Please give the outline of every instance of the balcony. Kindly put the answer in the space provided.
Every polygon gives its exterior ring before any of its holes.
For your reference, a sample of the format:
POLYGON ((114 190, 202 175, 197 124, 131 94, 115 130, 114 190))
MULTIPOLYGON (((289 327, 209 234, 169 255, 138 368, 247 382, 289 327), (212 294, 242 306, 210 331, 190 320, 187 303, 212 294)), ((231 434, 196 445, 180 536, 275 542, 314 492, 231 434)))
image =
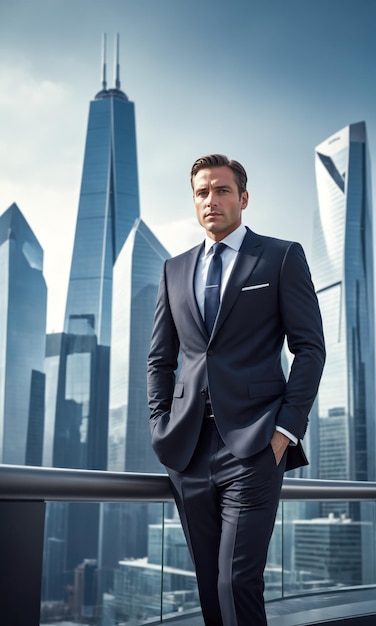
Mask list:
MULTIPOLYGON (((376 484, 339 481, 323 481, 285 478, 282 493, 282 498, 265 574, 268 626, 307 626, 333 624, 344 626, 370 626, 376 624, 376 550, 375 546, 376 512, 376 484), (343 510, 357 510, 357 521, 343 514, 328 514, 326 518, 299 519, 299 506, 312 504, 313 513, 319 503, 328 509, 339 510, 338 503, 343 503, 343 510)), ((124 568, 137 568, 138 578, 153 575, 153 582, 158 581, 158 593, 153 594, 154 605, 158 607, 158 615, 120 620, 109 610, 106 618, 101 598, 99 613, 59 622, 63 625, 77 623, 105 626, 166 623, 170 626, 204 626, 198 607, 178 606, 178 594, 166 590, 166 580, 177 573, 167 563, 168 538, 165 506, 171 508, 172 497, 166 475, 132 474, 3 465, 0 469, 0 614, 5 626, 36 626, 58 622, 41 617, 41 596, 46 502, 105 503, 147 503, 158 508, 163 523, 155 525, 154 544, 159 556, 159 565, 142 565, 138 561, 120 562, 124 568)), ((194 576, 190 574, 191 595, 194 596, 194 576)), ((111 609, 113 599, 104 594, 111 609)))

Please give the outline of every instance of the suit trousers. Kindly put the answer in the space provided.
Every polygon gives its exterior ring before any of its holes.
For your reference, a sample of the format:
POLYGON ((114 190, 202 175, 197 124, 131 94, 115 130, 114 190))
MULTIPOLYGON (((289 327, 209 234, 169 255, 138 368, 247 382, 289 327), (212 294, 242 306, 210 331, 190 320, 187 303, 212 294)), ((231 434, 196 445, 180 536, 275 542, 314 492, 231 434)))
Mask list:
POLYGON ((286 460, 286 452, 278 467, 271 445, 252 457, 237 460, 229 451, 220 436, 213 418, 204 418, 201 434, 193 458, 183 473, 167 468, 172 484, 176 503, 189 549, 195 566, 203 618, 206 626, 266 626, 264 600, 264 581, 263 576, 269 544, 277 511, 286 460))

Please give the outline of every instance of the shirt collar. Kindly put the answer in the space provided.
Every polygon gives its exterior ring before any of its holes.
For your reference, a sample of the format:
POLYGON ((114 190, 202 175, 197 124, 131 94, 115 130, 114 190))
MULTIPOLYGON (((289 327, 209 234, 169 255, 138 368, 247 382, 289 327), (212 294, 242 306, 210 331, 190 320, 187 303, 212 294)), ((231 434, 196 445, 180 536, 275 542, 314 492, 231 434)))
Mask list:
MULTIPOLYGON (((225 243, 229 247, 238 252, 241 246, 246 233, 246 227, 241 223, 237 228, 224 238, 221 242, 225 243)), ((205 256, 210 252, 212 247, 214 244, 213 240, 207 236, 205 238, 205 256)))

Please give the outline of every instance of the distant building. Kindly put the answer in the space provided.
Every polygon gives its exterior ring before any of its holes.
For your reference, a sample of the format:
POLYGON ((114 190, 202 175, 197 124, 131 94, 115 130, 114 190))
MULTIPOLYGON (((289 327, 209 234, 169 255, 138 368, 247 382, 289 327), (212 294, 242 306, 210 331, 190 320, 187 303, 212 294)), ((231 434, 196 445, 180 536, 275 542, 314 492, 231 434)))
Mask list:
POLYGON ((43 573, 44 583, 42 595, 42 598, 47 598, 51 601, 61 600, 65 595, 65 583, 64 579, 65 565, 65 556, 66 546, 64 540, 49 536, 45 543, 43 558, 43 573))
POLYGON ((47 294, 46 284, 43 275, 43 250, 30 227, 16 204, 12 204, 0 217, 0 463, 40 465, 42 460, 42 445, 44 414, 44 364, 47 294))
POLYGON ((86 469, 106 469, 107 452, 103 440, 107 441, 108 384, 109 356, 109 346, 99 346, 95 334, 77 334, 55 333, 47 335, 45 369, 46 367, 46 398, 43 463, 47 466, 86 469))
MULTIPOLYGON (((365 122, 361 122, 346 127, 319 145, 315 150, 317 187, 319 204, 315 216, 312 273, 319 300, 323 321, 327 352, 327 359, 318 395, 318 410, 321 427, 333 443, 329 421, 334 419, 336 426, 336 446, 330 448, 324 444, 325 434, 321 438, 318 478, 338 478, 358 480, 375 480, 375 376, 374 359, 375 341, 374 318, 373 245, 373 234, 370 183, 370 173, 365 122)), ((319 447, 319 440, 313 444, 319 447)))
POLYGON ((146 620, 160 615, 160 594, 163 575, 163 588, 162 592, 163 614, 178 613, 191 610, 199 607, 197 584, 194 569, 188 552, 180 522, 175 519, 165 519, 163 524, 150 524, 148 538, 148 556, 141 559, 120 560, 115 572, 114 587, 116 620, 146 620), (164 554, 160 551, 164 545, 164 554))
MULTIPOLYGON (((104 57, 102 87, 90 107, 80 197, 66 307, 64 332, 47 336, 46 361, 46 414, 43 459, 46 465, 65 467, 127 471, 164 472, 151 448, 146 385, 146 361, 161 269, 168 253, 140 218, 134 105, 120 88, 117 41, 115 87, 108 90, 106 78, 106 62, 104 57)), ((71 579, 75 568, 86 559, 98 559, 98 598, 112 596, 114 570, 120 559, 145 556, 147 547, 147 525, 160 517, 160 509, 146 504, 75 504, 67 504, 68 511, 65 515, 59 510, 51 519, 47 535, 55 537, 54 523, 65 524, 66 552, 65 571, 71 579)))
POLYGON ((135 223, 122 249, 114 266, 113 281, 113 312, 110 367, 110 397, 108 455, 108 469, 114 471, 151 472, 165 472, 152 449, 150 437, 146 373, 155 306, 160 278, 164 262, 170 255, 140 218, 135 223))
POLYGON ((117 42, 115 87, 107 90, 105 58, 101 88, 90 105, 80 197, 65 317, 65 332, 77 334, 95 334, 100 345, 110 345, 111 329, 112 279, 113 266, 135 221, 140 215, 134 104, 120 88, 119 63, 119 48, 117 42))
POLYGON ((351 443, 349 437, 348 426, 344 407, 334 407, 328 410, 328 416, 320 418, 320 478, 326 480, 344 480, 349 479, 350 468, 347 463, 350 455, 351 443))
POLYGON ((98 616, 97 595, 97 564, 95 559, 85 559, 75 570, 73 594, 72 602, 75 621, 80 623, 83 619, 85 623, 90 623, 94 624, 98 616))
POLYGON ((101 617, 99 622, 99 626, 113 626, 115 623, 115 618, 116 610, 115 606, 116 602, 114 594, 104 593, 102 597, 101 613, 101 617))
MULTIPOLYGON (((142 559, 120 561, 116 570, 114 585, 115 594, 116 620, 141 620, 136 623, 142 623, 149 619, 159 617, 161 606, 160 594, 162 573, 161 567, 148 563, 146 558, 142 559)), ((191 571, 187 571, 165 566, 163 570, 163 589, 162 594, 163 614, 178 613, 200 607, 199 603, 195 573, 191 571)))
MULTIPOLYGON (((53 466, 92 469, 107 469, 110 350, 113 289, 113 267, 139 213, 139 198, 134 105, 120 88, 118 56, 119 47, 117 42, 116 52, 117 56, 115 88, 107 89, 105 62, 103 68, 102 88, 90 104, 80 196, 66 306, 64 332, 47 336, 46 365, 47 378, 45 439, 43 455, 44 462, 53 466)), ((60 516, 65 525, 66 556, 65 571, 71 582, 75 568, 86 559, 97 558, 99 534, 99 504, 70 504, 66 505, 68 512, 51 516, 52 523, 47 527, 46 536, 57 537, 54 525, 60 516)))
MULTIPOLYGON (((163 523, 150 524, 148 530, 148 546, 147 555, 149 564, 162 566, 162 562, 166 566, 187 572, 193 572, 194 568, 192 560, 189 553, 182 528, 179 520, 176 517, 171 519, 165 518, 163 523)), ((173 591, 172 587, 167 591, 173 591)))
MULTIPOLYGON (((113 292, 113 266, 139 214, 139 198, 134 105, 120 88, 119 70, 117 65, 114 89, 107 89, 105 68, 103 74, 102 88, 90 105, 81 188, 65 316, 64 334, 78 339, 69 341, 69 354, 62 352, 59 377, 66 396, 60 400, 64 403, 72 401, 81 414, 79 428, 82 438, 88 437, 88 445, 85 458, 70 458, 71 467, 85 467, 89 469, 106 469, 108 412, 109 362, 113 292), (96 348, 82 348, 83 336, 96 343, 96 348)), ((56 410, 57 416, 61 408, 59 400, 56 410)), ((68 423, 62 426, 65 430, 71 428, 68 423)), ((62 420, 65 413, 62 409, 62 420)))
POLYGON ((297 520, 293 521, 294 531, 294 554, 293 569, 295 576, 301 580, 300 591, 318 588, 328 588, 342 586, 359 586, 370 584, 374 581, 375 562, 375 543, 373 529, 373 522, 364 522, 354 521, 344 516, 338 517, 331 515, 329 517, 309 520, 297 520))
MULTIPOLYGON (((349 480, 350 469, 348 462, 351 452, 351 444, 346 413, 343 407, 330 408, 327 417, 322 417, 319 421, 319 430, 320 434, 319 443, 320 467, 320 478, 324 480, 349 480)), ((349 516, 351 515, 351 507, 350 502, 331 501, 320 503, 320 511, 321 515, 326 516, 332 513, 349 516)))
MULTIPOLYGON (((111 343, 109 432, 108 441, 108 469, 112 471, 147 472, 166 472, 151 448, 146 376, 147 360, 158 288, 163 262, 169 255, 144 222, 140 218, 135 223, 115 263, 113 277, 113 309, 111 343)), ((148 524, 160 520, 160 510, 152 504, 142 503, 106 503, 101 505, 101 524, 99 562, 102 592, 112 589, 114 571, 121 558, 141 558, 147 554, 148 524)))

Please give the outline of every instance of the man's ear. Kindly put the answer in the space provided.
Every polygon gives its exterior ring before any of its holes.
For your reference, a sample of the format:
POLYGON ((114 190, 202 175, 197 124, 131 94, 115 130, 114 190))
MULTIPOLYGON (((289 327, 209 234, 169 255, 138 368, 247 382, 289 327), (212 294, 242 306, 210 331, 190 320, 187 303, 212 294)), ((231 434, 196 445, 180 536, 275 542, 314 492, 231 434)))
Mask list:
POLYGON ((241 209, 243 209, 243 210, 247 207, 249 199, 249 196, 248 191, 243 191, 241 197, 241 209))

